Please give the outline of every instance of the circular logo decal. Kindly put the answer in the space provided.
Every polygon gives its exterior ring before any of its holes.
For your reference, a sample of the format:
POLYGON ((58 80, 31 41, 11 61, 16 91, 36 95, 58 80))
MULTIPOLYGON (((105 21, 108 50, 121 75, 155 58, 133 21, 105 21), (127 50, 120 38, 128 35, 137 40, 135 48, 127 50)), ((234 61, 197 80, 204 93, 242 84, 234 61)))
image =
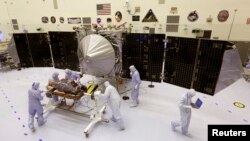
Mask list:
POLYGON ((190 22, 192 22, 196 21, 199 17, 197 12, 195 11, 194 11, 190 13, 187 18, 190 22))
POLYGON ((64 23, 64 18, 62 17, 59 18, 60 23, 64 23))
POLYGON ((97 18, 97 23, 100 24, 101 22, 101 18, 97 18))
POLYGON ((245 108, 245 105, 239 102, 235 102, 233 103, 234 105, 235 106, 239 108, 245 108))
POLYGON ((44 16, 43 18, 42 16, 42 22, 44 23, 48 23, 49 21, 48 17, 44 16))
POLYGON ((56 22, 56 18, 53 16, 50 18, 51 22, 51 23, 55 23, 56 22))
POLYGON ((219 22, 224 22, 228 19, 229 15, 229 12, 226 10, 221 10, 218 15, 217 17, 219 22))
POLYGON ((107 18, 107 23, 111 23, 112 21, 112 19, 111 18, 107 18))

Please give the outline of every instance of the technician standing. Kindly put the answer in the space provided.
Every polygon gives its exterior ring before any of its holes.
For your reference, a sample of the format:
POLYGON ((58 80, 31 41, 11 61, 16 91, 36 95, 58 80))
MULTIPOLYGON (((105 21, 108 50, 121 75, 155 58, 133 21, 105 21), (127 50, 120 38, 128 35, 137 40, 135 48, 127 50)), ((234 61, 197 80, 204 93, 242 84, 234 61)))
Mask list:
POLYGON ((131 80, 132 78, 131 82, 132 86, 131 91, 132 105, 129 107, 136 107, 139 103, 139 98, 138 100, 139 94, 139 89, 141 81, 139 72, 137 70, 134 65, 132 65, 128 68, 130 69, 131 80))
POLYGON ((81 77, 79 72, 73 71, 69 69, 65 69, 65 79, 69 82, 75 81, 79 81, 81 77))
POLYGON ((104 94, 100 95, 101 94, 97 94, 97 96, 101 96, 105 98, 106 99, 107 99, 108 104, 112 112, 112 116, 111 119, 112 121, 117 123, 119 127, 119 130, 124 130, 125 128, 123 120, 121 116, 120 111, 121 100, 120 96, 115 87, 110 84, 109 81, 105 81, 104 83, 105 89, 106 87, 104 94))
MULTIPOLYGON (((57 72, 55 72, 53 73, 51 79, 50 77, 48 81, 49 85, 51 83, 59 83, 60 81, 58 75, 59 77, 59 73, 57 72)), ((53 101, 54 103, 58 102, 58 96, 54 95, 52 95, 53 101)))
POLYGON ((43 116, 43 108, 41 102, 42 99, 43 101, 43 96, 40 94, 44 91, 39 90, 39 84, 41 83, 37 82, 35 82, 32 84, 32 88, 28 91, 28 100, 29 104, 28 102, 29 121, 28 125, 29 127, 32 131, 33 132, 35 131, 34 122, 34 118, 37 113, 38 119, 38 125, 41 126, 45 123, 43 116))

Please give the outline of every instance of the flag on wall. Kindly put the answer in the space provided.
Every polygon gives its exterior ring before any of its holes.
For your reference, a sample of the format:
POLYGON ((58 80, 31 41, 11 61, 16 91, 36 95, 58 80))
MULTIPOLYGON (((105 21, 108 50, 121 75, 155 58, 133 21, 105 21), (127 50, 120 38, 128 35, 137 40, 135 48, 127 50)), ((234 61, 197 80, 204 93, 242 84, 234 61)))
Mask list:
POLYGON ((111 4, 109 3, 107 4, 97 4, 97 15, 111 15, 111 4))

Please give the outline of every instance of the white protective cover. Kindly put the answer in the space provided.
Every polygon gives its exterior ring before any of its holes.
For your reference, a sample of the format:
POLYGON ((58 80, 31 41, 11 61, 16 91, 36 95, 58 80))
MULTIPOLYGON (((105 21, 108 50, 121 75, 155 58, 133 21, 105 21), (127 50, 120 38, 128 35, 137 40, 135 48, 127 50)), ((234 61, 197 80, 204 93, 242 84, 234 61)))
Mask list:
POLYGON ((115 64, 115 53, 113 48, 110 42, 105 38, 99 35, 93 34, 85 37, 81 40, 79 45, 78 52, 79 62, 81 66, 81 70, 83 73, 90 74, 96 76, 103 76, 110 75, 113 71, 115 64))

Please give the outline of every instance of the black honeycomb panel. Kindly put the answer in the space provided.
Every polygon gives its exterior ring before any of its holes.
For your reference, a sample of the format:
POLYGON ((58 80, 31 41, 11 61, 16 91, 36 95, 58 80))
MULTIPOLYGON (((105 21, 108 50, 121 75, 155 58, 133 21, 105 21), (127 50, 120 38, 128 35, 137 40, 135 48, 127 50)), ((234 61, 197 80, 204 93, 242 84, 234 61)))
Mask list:
POLYGON ((220 69, 222 62, 224 52, 226 43, 225 41, 220 41, 206 40, 202 40, 201 43, 200 47, 199 62, 198 66, 210 66, 215 68, 216 69, 220 69))
POLYGON ((193 88, 199 91, 210 95, 214 94, 215 89, 219 75, 223 59, 223 55, 227 44, 228 46, 228 42, 224 41, 214 40, 201 39, 197 39, 178 37, 167 37, 168 41, 166 51, 165 63, 164 76, 165 74, 164 82, 169 83, 188 88, 190 88, 192 81, 194 81, 193 88), (195 73, 196 79, 192 80, 194 65, 196 63, 195 73), (195 60, 196 54, 198 57, 197 63, 195 60), (199 45, 199 51, 197 49, 199 45))
POLYGON ((74 32, 49 32, 50 41, 53 54, 54 61, 55 63, 55 67, 63 69, 68 68, 70 69, 79 71, 79 62, 77 54, 77 48, 78 44, 77 42, 76 33, 74 32))
POLYGON ((16 45, 17 50, 20 60, 22 68, 23 67, 51 67, 52 65, 52 61, 50 52, 49 43, 47 39, 47 34, 45 33, 23 33, 19 34, 14 34, 14 38, 16 45))
POLYGON ((170 59, 174 60, 188 64, 193 64, 195 63, 195 59, 198 45, 198 41, 199 40, 190 38, 174 37, 168 37, 167 40, 168 40, 166 52, 166 59, 170 59))
POLYGON ((181 38, 179 41, 179 45, 178 54, 179 60, 180 60, 188 64, 194 64, 198 45, 198 41, 197 39, 187 38, 181 38))
POLYGON ((167 47, 166 52, 165 56, 166 54, 165 59, 166 60, 176 60, 177 62, 178 58, 177 57, 178 53, 175 48, 168 48, 167 47))
POLYGON ((173 84, 173 80, 176 74, 176 70, 175 72, 176 68, 176 66, 175 62, 167 61, 165 63, 164 69, 164 73, 165 79, 164 77, 164 82, 167 82, 173 84))
POLYGON ((176 79, 173 84, 184 88, 188 88, 189 90, 191 83, 189 82, 184 82, 178 79, 176 79))
POLYGON ((30 49, 32 55, 34 66, 35 67, 53 67, 52 62, 50 50, 49 43, 47 37, 47 33, 28 33, 27 36, 28 41, 30 49))
POLYGON ((196 53, 197 47, 193 42, 192 39, 179 38, 173 37, 169 37, 167 38, 168 42, 166 52, 165 64, 164 73, 165 76, 164 81, 165 82, 176 85, 186 88, 190 88, 191 86, 193 71, 194 64, 195 62, 195 58, 194 58, 196 53), (189 44, 186 42, 188 42, 192 43, 191 46, 186 45, 189 44))
POLYGON ((197 79, 194 83, 194 88, 198 91, 211 95, 214 95, 214 92, 216 88, 217 81, 219 76, 222 63, 223 59, 223 56, 227 43, 226 41, 208 40, 202 39, 200 45, 199 60, 197 64, 197 74, 196 72, 197 79))
POLYGON ((172 61, 166 60, 164 70, 164 77, 165 75, 164 82, 165 82, 176 85, 187 88, 190 88, 191 86, 193 70, 194 65, 192 65, 186 64, 178 61, 170 60, 172 61))
POLYGON ((149 76, 148 77, 149 79, 147 80, 157 82, 161 82, 161 71, 158 71, 162 69, 163 68, 159 66, 163 64, 151 64, 149 69, 148 72, 149 76))
POLYGON ((161 80, 161 76, 163 60, 164 46, 165 35, 163 34, 151 34, 147 37, 149 38, 149 42, 147 43, 151 43, 149 45, 149 61, 150 67, 149 72, 149 76, 148 80, 151 81, 160 82, 161 80))
POLYGON ((27 40, 27 34, 21 33, 14 33, 13 35, 16 47, 20 62, 22 68, 23 67, 33 67, 33 62, 29 46, 27 40))
POLYGON ((164 43, 163 41, 165 37, 165 35, 161 34, 150 34, 133 33, 129 34, 123 34, 123 56, 122 54, 123 60, 123 71, 129 73, 128 69, 130 65, 134 64, 140 73, 142 81, 143 80, 145 80, 159 82, 161 81, 160 76, 162 68, 163 58, 164 47, 164 43))
POLYGON ((212 95, 213 95, 216 87, 218 77, 219 73, 218 71, 204 68, 199 68, 198 71, 197 75, 197 79, 194 83, 194 88, 198 91, 212 95))
MULTIPOLYGON (((151 44, 151 40, 148 34, 140 34, 138 35, 140 40, 139 39, 139 43, 143 45, 147 45, 151 44)), ((135 40, 138 41, 138 39, 135 40)))

